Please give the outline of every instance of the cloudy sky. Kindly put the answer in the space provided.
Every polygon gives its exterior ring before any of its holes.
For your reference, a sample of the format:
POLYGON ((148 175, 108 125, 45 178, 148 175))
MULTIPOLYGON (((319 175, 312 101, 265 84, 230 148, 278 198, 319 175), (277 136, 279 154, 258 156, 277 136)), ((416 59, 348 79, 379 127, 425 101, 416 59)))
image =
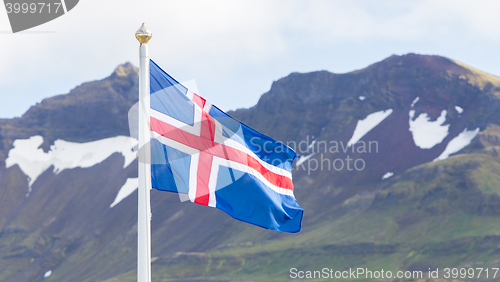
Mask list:
POLYGON ((366 67, 393 54, 417 53, 442 55, 462 62, 495 75, 500 75, 500 1, 426 1, 319 1, 234 1, 96 0, 83 0, 67 14, 50 22, 21 33, 12 34, 4 5, 0 9, 0 119, 20 116, 31 106, 47 97, 67 93, 82 82, 101 79, 109 75, 117 65, 129 61, 138 66, 138 43, 133 35, 143 21, 154 34, 149 46, 152 59, 180 81, 195 80, 201 95, 225 110, 254 106, 261 94, 268 91, 272 82, 293 72, 307 72, 321 70, 343 73, 366 67))

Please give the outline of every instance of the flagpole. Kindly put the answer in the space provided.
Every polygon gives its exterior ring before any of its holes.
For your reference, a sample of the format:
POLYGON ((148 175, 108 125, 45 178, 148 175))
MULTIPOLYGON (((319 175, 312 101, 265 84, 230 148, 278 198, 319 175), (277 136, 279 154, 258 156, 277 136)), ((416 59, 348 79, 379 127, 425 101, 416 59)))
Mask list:
POLYGON ((151 282, 151 219, 150 196, 151 182, 150 157, 149 135, 150 137, 149 118, 150 96, 149 64, 148 41, 153 37, 151 33, 143 23, 139 30, 136 32, 135 36, 140 43, 139 93, 139 135, 138 176, 139 180, 138 195, 138 249, 137 282, 151 282))

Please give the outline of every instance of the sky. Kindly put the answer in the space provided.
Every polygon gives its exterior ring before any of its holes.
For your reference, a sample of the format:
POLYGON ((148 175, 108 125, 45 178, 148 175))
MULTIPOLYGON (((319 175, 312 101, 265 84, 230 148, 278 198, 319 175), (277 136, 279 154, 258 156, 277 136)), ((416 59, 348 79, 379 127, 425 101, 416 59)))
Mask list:
POLYGON ((250 107, 256 104, 260 96, 269 90, 273 82, 293 72, 307 72, 325 70, 336 73, 344 73, 364 68, 393 54, 400 55, 411 53, 441 55, 461 62, 494 75, 500 76, 500 16, 500 1, 422 0, 398 1, 304 1, 255 1, 232 0, 225 1, 105 0, 82 0, 68 13, 52 21, 20 33, 12 34, 5 7, 0 6, 0 118, 18 117, 45 98, 66 93, 83 82, 102 79, 110 75, 118 65, 129 61, 138 67, 138 43, 133 35, 143 22, 154 33, 149 45, 150 57, 179 81, 195 80, 200 95, 224 110, 250 107))

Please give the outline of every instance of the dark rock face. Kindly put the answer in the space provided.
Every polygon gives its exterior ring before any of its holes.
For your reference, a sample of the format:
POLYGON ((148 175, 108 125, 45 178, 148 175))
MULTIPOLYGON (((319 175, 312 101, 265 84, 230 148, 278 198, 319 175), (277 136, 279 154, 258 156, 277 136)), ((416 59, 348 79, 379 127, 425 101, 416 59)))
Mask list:
MULTIPOLYGON (((492 176, 500 169, 497 149, 500 132, 495 125, 500 123, 500 79, 480 72, 443 57, 410 54, 402 56, 392 56, 365 69, 345 74, 335 74, 323 71, 302 74, 294 73, 275 82, 254 107, 229 113, 259 131, 281 141, 294 143, 300 154, 318 153, 309 159, 317 164, 328 164, 337 159, 363 160, 364 169, 316 169, 309 171, 296 167, 294 172, 295 196, 306 211, 300 235, 276 233, 236 221, 220 211, 188 203, 181 203, 175 194, 152 191, 153 257, 159 257, 156 267, 191 266, 218 264, 215 272, 195 270, 174 270, 180 278, 192 275, 221 278, 226 271, 234 277, 251 275, 251 269, 244 261, 259 269, 280 267, 268 261, 268 257, 292 258, 297 261, 317 257, 324 261, 337 257, 390 256, 422 247, 396 238, 407 230, 424 224, 429 217, 451 216, 460 212, 473 217, 497 217, 500 213, 500 192, 490 188, 500 183, 500 178, 492 176), (443 110, 447 111, 445 124, 449 124, 449 135, 432 149, 422 149, 416 146, 409 128, 409 110, 415 110, 414 118, 425 112, 435 121, 443 110), (367 231, 366 237, 359 237, 364 228, 354 229, 347 239, 338 239, 324 227, 346 216, 370 216, 386 212, 391 216, 384 217, 394 226, 391 232, 367 231), (392 113, 360 140, 366 143, 374 142, 377 149, 369 152, 346 146, 352 136, 358 122, 372 113, 392 109, 392 113), (461 131, 480 127, 481 133, 463 152, 467 153, 441 163, 431 163, 461 131), (252 250, 247 253, 215 257, 203 253, 229 250, 233 247, 252 250), (292 238, 300 238, 315 247, 294 249, 295 243, 283 243, 273 250, 273 242, 293 242, 292 238), (302 151, 297 146, 306 139, 305 148, 314 141, 325 146, 302 151), (393 172, 394 176, 385 181, 381 179, 386 172, 393 172), (340 144, 337 151, 332 150, 332 140, 340 144), (454 106, 463 107, 464 113, 458 113, 454 106), (258 244, 270 244, 268 248, 258 244)), ((32 193, 27 198, 28 180, 17 165, 6 169, 5 162, 14 140, 39 135, 45 137, 41 148, 47 151, 56 139, 78 142, 87 142, 120 135, 129 135, 127 116, 130 107, 137 101, 138 83, 137 69, 128 63, 118 67, 107 79, 81 84, 68 94, 48 98, 30 109, 20 118, 0 121, 0 281, 42 281, 45 272, 52 269, 54 281, 103 281, 134 270, 136 257, 136 192, 114 207, 108 207, 127 178, 137 177, 136 162, 123 169, 123 156, 116 154, 90 168, 65 170, 55 175, 50 167, 34 183, 32 193)), ((468 239, 449 241, 440 251, 449 254, 462 253, 472 243, 483 246, 475 236, 468 239)), ((436 260, 427 263, 402 256, 400 268, 421 269, 435 265, 436 260)), ((430 247, 424 247, 419 254, 431 256, 430 247)), ((495 235, 489 231, 480 236, 495 235)), ((168 274, 160 279, 172 278, 168 274)))
POLYGON ((470 113, 465 119, 467 127, 472 128, 479 126, 484 129, 492 120, 496 121, 499 117, 493 109, 499 103, 495 96, 500 89, 490 82, 485 82, 486 86, 480 89, 464 76, 473 72, 444 57, 409 54, 402 56, 392 56, 365 69, 345 74, 335 74, 324 71, 302 74, 294 73, 273 83, 271 90, 263 95, 256 106, 248 109, 240 109, 230 113, 235 117, 251 125, 255 128, 280 140, 304 140, 307 135, 318 137, 326 135, 330 138, 339 137, 349 124, 365 117, 371 113, 390 108, 396 111, 408 111, 413 100, 420 96, 419 102, 415 104, 416 116, 425 111, 434 121, 440 114, 442 109, 448 109, 447 124, 459 118, 457 112, 453 109, 453 105, 466 105, 470 113), (360 96, 366 97, 364 101, 358 100, 360 96))
MULTIPOLYGON (((370 187, 375 188, 381 177, 387 172, 401 173, 407 169, 434 160, 445 148, 448 142, 465 129, 473 130, 478 127, 482 130, 490 124, 499 122, 500 114, 494 110, 500 106, 497 96, 499 89, 499 81, 483 77, 475 70, 460 65, 444 57, 409 54, 402 56, 392 56, 365 69, 345 74, 334 74, 324 71, 302 74, 294 73, 273 83, 269 92, 263 95, 256 106, 248 109, 238 109, 230 114, 260 131, 284 142, 293 140, 297 145, 300 141, 317 139, 317 143, 329 144, 333 141, 347 143, 352 135, 358 121, 375 112, 390 109, 394 110, 385 120, 363 137, 361 141, 377 143, 376 153, 357 153, 357 150, 331 154, 327 152, 321 155, 327 159, 363 158, 366 167, 361 174, 357 171, 343 171, 335 173, 314 172, 317 188, 326 186, 331 183, 349 190, 341 199, 370 187), (415 110, 414 119, 422 113, 427 113, 431 120, 436 120, 443 110, 447 111, 445 124, 450 124, 449 133, 443 142, 430 149, 421 149, 416 146, 409 130, 409 110, 415 110), (454 108, 458 105, 465 109, 462 115, 454 108), (412 103, 418 97, 418 102, 411 108, 412 103)), ((307 155, 312 152, 298 148, 301 155, 307 155)), ((316 158, 319 164, 322 160, 318 154, 316 158)), ((298 177, 303 175, 301 171, 296 171, 298 177)))
POLYGON ((130 62, 117 67, 110 77, 102 80, 84 83, 72 90, 67 94, 44 99, 41 103, 31 107, 22 117, 9 120, 0 120, 0 133, 2 137, 0 144, 6 149, 10 149, 13 140, 27 138, 34 135, 43 135, 45 143, 41 146, 45 150, 57 139, 82 142, 102 139, 119 135, 129 135, 127 114, 129 109, 138 99, 138 70, 130 62))

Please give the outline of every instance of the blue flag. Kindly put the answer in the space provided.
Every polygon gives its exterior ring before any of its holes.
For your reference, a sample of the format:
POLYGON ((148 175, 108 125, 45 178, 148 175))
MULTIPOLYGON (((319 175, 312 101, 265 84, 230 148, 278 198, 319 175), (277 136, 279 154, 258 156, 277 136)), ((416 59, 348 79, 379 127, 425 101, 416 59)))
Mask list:
POLYGON ((192 202, 220 209, 236 219, 268 229, 285 232, 300 232, 303 210, 298 204, 294 196, 291 169, 296 153, 284 144, 258 132, 236 120, 178 82, 151 60, 150 69, 150 90, 151 162, 152 187, 159 190, 186 194, 192 202))

